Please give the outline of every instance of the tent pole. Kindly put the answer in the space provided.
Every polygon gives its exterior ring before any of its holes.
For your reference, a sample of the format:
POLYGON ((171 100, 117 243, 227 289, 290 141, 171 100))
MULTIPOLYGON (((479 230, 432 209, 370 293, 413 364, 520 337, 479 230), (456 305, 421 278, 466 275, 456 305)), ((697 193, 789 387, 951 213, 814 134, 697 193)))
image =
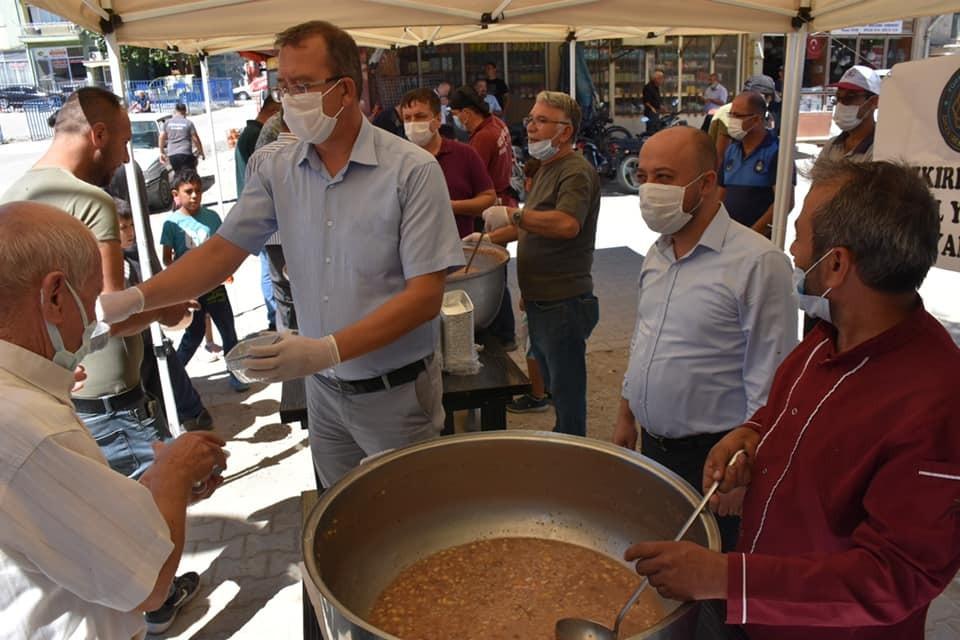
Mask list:
POLYGON ((569 92, 571 97, 576 101, 576 39, 575 34, 571 33, 568 41, 569 47, 569 92))
POLYGON ((205 108, 207 113, 209 125, 211 133, 212 154, 215 162, 216 182, 218 197, 218 203, 221 209, 220 215, 225 217, 226 213, 224 210, 223 183, 217 148, 217 139, 212 110, 212 104, 210 92, 209 74, 208 67, 208 56, 204 53, 199 56, 201 68, 201 73, 204 95, 205 108))
POLYGON ((795 190, 793 182, 794 170, 794 154, 796 142, 803 68, 808 26, 804 23, 797 31, 787 34, 786 39, 784 73, 784 90, 781 109, 780 143, 777 164, 777 179, 775 192, 772 239, 775 245, 783 250, 785 243, 787 219, 791 206, 791 201, 795 190))
POLYGON ((416 46, 417 65, 418 87, 422 88, 424 85, 423 81, 422 62, 422 46, 420 42, 416 46))
MULTIPOLYGON (((146 225, 150 223, 142 206, 142 196, 136 172, 132 142, 127 143, 127 151, 131 161, 125 164, 125 171, 131 208, 136 234, 138 257, 142 277, 145 281, 153 275, 147 243, 146 225)), ((179 436, 182 430, 179 420, 177 406, 166 358, 165 339, 157 322, 150 324, 150 330, 157 362, 167 422, 171 433, 174 437, 179 436)), ((120 50, 115 32, 103 35, 107 47, 113 92, 125 100, 124 81, 125 74, 120 61, 120 50)))

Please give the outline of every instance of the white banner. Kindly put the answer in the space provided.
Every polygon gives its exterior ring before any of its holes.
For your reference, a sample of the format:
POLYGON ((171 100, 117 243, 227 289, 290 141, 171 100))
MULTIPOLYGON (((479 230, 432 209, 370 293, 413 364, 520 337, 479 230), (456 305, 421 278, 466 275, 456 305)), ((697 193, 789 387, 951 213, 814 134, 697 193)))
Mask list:
POLYGON ((885 22, 853 27, 848 27, 832 30, 830 34, 837 35, 898 35, 903 33, 903 21, 891 21, 885 22))
POLYGON ((939 201, 941 222, 938 267, 960 272, 960 58, 950 56, 897 64, 882 84, 874 156, 874 160, 901 160, 916 168, 939 201))

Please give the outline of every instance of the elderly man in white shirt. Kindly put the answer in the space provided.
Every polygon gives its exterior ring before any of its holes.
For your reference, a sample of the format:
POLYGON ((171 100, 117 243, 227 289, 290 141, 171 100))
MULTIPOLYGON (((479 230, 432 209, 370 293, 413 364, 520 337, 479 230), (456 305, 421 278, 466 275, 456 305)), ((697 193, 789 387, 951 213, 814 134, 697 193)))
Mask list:
POLYGON ((190 433, 159 449, 156 460, 138 482, 112 471, 96 443, 75 413, 69 396, 78 362, 90 348, 96 323, 95 302, 103 284, 97 241, 80 221, 55 208, 37 203, 15 202, 0 207, 0 432, 4 441, 0 454, 0 639, 127 639, 145 636, 144 611, 153 611, 165 602, 183 548, 186 506, 210 494, 221 481, 218 474, 226 465, 222 439, 207 433, 190 433))
MULTIPOLYGON (((613 442, 634 449, 638 439, 637 423, 642 429, 642 452, 685 478, 693 487, 700 487, 704 462, 712 446, 764 404, 776 368, 797 343, 798 312, 792 289, 791 266, 787 256, 761 235, 732 221, 721 202, 717 182, 714 145, 708 135, 690 127, 674 127, 655 134, 642 148, 638 163, 640 212, 649 228, 662 234, 645 257, 639 281, 638 314, 613 442)), ((739 523, 736 517, 720 517, 720 526, 725 548, 735 544, 739 523)))

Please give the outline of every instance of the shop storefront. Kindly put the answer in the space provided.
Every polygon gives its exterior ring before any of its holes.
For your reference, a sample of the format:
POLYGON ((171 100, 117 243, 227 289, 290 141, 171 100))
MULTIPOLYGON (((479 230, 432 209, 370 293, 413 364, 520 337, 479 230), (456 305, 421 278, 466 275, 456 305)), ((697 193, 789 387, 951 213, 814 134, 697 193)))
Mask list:
POLYGON ((474 80, 483 75, 483 66, 488 62, 494 62, 498 66, 499 77, 505 79, 510 89, 510 100, 506 115, 508 122, 518 122, 530 109, 537 93, 548 86, 547 44, 543 43, 474 43, 430 46, 411 46, 385 52, 377 63, 371 100, 387 108, 397 104, 405 92, 418 87, 434 88, 441 81, 448 81, 455 87, 464 84, 472 85, 474 80))
POLYGON ((740 37, 735 35, 707 35, 703 36, 671 36, 644 40, 641 44, 628 40, 597 41, 584 43, 586 57, 600 100, 608 105, 616 123, 636 131, 643 129, 640 120, 643 111, 642 90, 655 70, 663 70, 665 77, 661 93, 669 109, 685 114, 690 124, 698 126, 704 113, 703 93, 709 84, 710 73, 718 73, 721 82, 733 93, 740 84, 740 37))

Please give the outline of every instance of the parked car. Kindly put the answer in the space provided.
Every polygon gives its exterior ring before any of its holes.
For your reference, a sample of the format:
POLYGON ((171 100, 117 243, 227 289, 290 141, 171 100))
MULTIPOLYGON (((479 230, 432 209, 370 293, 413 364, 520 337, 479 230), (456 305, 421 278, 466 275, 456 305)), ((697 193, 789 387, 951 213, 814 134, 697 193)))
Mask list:
POLYGON ((39 89, 38 87, 26 85, 10 85, 0 88, 0 110, 5 110, 17 108, 23 108, 24 102, 49 97, 48 93, 39 89))
MULTIPOLYGON (((147 197, 150 213, 169 212, 174 204, 171 188, 172 170, 169 165, 161 164, 160 160, 159 137, 164 125, 172 115, 168 113, 147 112, 130 114, 134 159, 143 171, 147 189, 147 197)), ((204 191, 208 190, 215 182, 215 176, 201 176, 204 191)))
POLYGON ((151 213, 170 211, 173 201, 168 167, 160 163, 159 136, 164 124, 171 116, 166 114, 148 112, 130 114, 134 158, 143 172, 147 188, 147 198, 151 213))

